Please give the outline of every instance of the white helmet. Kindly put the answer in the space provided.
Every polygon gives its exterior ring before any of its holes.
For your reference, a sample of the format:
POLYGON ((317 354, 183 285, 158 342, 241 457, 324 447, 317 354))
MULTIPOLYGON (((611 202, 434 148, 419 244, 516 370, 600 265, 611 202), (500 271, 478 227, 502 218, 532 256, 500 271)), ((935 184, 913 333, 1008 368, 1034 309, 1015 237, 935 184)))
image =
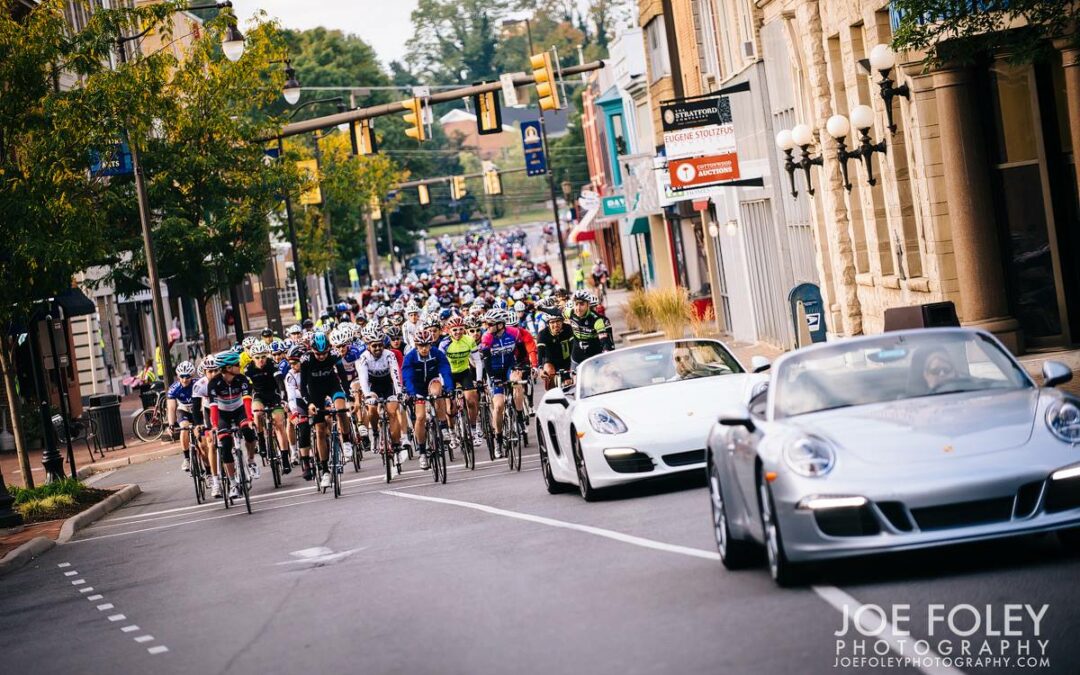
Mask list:
POLYGON ((383 342, 384 336, 382 329, 377 325, 373 323, 364 328, 362 332, 362 337, 365 343, 379 342, 383 342))
POLYGON ((195 366, 189 361, 184 361, 176 366, 175 372, 178 377, 190 377, 195 374, 196 370, 195 366))
POLYGON ((261 341, 257 341, 249 347, 249 353, 252 358, 262 355, 269 355, 271 352, 270 346, 261 341))
POLYGON ((250 337, 245 337, 242 341, 242 347, 245 351, 249 351, 253 344, 260 341, 257 338, 249 336, 250 337))
POLYGON ((337 328, 329 333, 328 337, 332 346, 338 348, 347 344, 349 340, 344 332, 341 328, 337 328))

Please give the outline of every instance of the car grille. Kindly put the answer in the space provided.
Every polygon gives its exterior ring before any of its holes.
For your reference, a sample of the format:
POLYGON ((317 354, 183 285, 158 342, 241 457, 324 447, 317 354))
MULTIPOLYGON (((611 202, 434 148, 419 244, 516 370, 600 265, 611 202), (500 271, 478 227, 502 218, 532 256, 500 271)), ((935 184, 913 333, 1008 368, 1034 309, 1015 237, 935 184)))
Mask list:
POLYGON ((640 452, 636 452, 632 455, 612 458, 605 456, 606 461, 612 470, 618 473, 635 473, 650 472, 655 468, 652 459, 646 454, 640 452))
POLYGON ((818 510, 814 512, 815 520, 818 527, 825 535, 839 537, 869 536, 880 533, 880 527, 869 505, 855 508, 838 508, 818 510))
POLYGON ((1039 498, 1042 491, 1043 481, 1038 481, 1025 484, 1017 492, 1016 504, 1014 512, 1016 518, 1027 518, 1034 514, 1035 509, 1038 505, 1039 498))
POLYGON ((1057 512, 1080 507, 1080 478, 1061 480, 1048 480, 1045 511, 1050 512, 1057 512))
POLYGON ((662 458, 665 464, 669 466, 682 466, 705 462, 705 449, 694 450, 682 452, 663 455, 662 458))
POLYGON ((1014 496, 980 500, 913 509, 911 513, 916 523, 922 531, 972 526, 1007 521, 1012 517, 1014 496))
POLYGON ((901 532, 911 532, 914 527, 903 503, 894 501, 884 501, 882 502, 877 502, 877 506, 892 526, 901 532))

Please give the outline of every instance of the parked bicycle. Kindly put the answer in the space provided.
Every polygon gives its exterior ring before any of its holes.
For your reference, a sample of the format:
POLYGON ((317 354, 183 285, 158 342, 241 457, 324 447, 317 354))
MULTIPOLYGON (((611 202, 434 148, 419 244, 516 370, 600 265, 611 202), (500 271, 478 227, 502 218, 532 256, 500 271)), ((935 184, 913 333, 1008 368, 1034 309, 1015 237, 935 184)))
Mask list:
POLYGON ((166 407, 167 397, 163 391, 155 391, 156 398, 154 404, 141 410, 133 421, 133 432, 140 440, 148 442, 157 440, 161 438, 168 424, 168 420, 166 407))

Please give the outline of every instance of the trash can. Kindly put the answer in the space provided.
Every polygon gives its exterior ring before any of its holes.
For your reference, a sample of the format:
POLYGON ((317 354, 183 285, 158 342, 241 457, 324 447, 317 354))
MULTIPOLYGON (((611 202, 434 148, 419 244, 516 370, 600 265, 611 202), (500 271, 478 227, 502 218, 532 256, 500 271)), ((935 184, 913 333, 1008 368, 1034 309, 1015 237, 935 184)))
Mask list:
POLYGON ((155 407, 158 399, 158 393, 164 391, 164 385, 160 380, 152 383, 149 389, 140 392, 140 400, 143 409, 155 407))
POLYGON ((88 415, 95 423, 100 444, 105 448, 126 447, 120 407, 120 396, 113 394, 98 394, 89 396, 89 404, 86 409, 88 415))

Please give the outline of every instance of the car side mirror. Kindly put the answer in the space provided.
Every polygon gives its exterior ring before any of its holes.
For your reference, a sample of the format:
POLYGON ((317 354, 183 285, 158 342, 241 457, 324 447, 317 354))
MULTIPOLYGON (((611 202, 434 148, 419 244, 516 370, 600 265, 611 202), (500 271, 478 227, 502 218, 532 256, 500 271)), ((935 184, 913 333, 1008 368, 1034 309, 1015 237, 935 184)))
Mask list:
POLYGON ((555 387, 546 393, 542 401, 543 404, 554 405, 560 405, 564 408, 569 408, 569 401, 564 391, 559 387, 555 387))
POLYGON ((1072 380, 1073 372, 1069 366, 1059 361, 1048 360, 1043 363, 1042 369, 1042 373, 1044 380, 1042 386, 1051 387, 1066 383, 1072 380))
POLYGON ((745 407, 733 408, 721 412, 718 419, 718 423, 724 426, 734 427, 741 426, 751 433, 756 430, 756 426, 750 417, 749 410, 745 407))
POLYGON ((763 356, 757 355, 759 356, 753 356, 751 360, 751 371, 754 373, 759 373, 767 370, 771 367, 771 363, 769 359, 763 356))

